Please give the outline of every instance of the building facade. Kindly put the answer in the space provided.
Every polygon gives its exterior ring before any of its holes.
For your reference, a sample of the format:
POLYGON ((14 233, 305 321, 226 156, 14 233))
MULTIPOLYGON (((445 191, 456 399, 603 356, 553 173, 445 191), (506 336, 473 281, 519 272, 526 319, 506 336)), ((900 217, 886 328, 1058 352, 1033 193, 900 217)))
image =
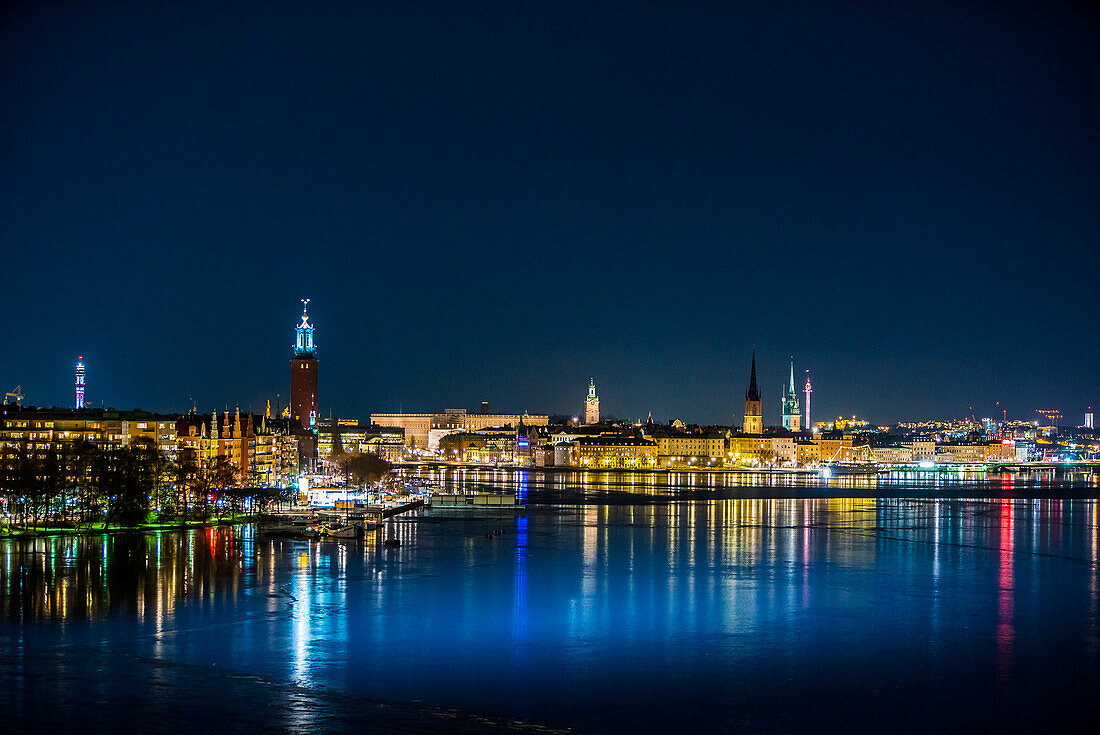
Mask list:
POLYGON ((68 409, 60 408, 40 409, 15 405, 5 405, 0 414, 0 442, 9 446, 26 444, 30 452, 44 451, 55 445, 75 444, 84 440, 101 449, 115 449, 128 446, 139 438, 148 439, 168 457, 174 458, 177 450, 176 433, 176 417, 137 410, 127 411, 116 411, 109 409, 68 409))
POLYGON ((740 434, 731 436, 728 441, 727 459, 732 463, 752 466, 772 463, 775 458, 773 444, 771 438, 758 435, 740 434))
POLYGON ((623 437, 602 436, 579 438, 573 441, 570 462, 574 466, 592 469, 650 469, 658 466, 657 444, 653 440, 636 437, 623 437))
POLYGON ((298 443, 301 437, 291 434, 293 428, 284 422, 270 421, 263 416, 258 419, 248 412, 243 418, 237 408, 232 417, 226 410, 220 419, 215 410, 209 418, 193 414, 180 418, 176 423, 178 448, 193 450, 202 467, 208 468, 221 457, 233 468, 236 482, 241 485, 258 486, 284 486, 293 482, 300 469, 298 443))
POLYGON ((658 463, 662 466, 670 466, 680 464, 706 464, 712 461, 724 461, 729 431, 707 430, 695 432, 680 432, 671 430, 663 426, 659 426, 647 431, 647 436, 657 443, 658 463))
POLYGON ((464 409, 446 409, 443 413, 425 414, 413 414, 397 413, 393 414, 371 413, 371 422, 387 427, 401 428, 404 433, 404 442, 406 446, 419 449, 426 449, 429 445, 430 434, 434 430, 446 430, 446 434, 461 431, 478 431, 489 428, 501 427, 538 426, 547 426, 549 421, 548 415, 532 414, 501 414, 471 413, 464 409))

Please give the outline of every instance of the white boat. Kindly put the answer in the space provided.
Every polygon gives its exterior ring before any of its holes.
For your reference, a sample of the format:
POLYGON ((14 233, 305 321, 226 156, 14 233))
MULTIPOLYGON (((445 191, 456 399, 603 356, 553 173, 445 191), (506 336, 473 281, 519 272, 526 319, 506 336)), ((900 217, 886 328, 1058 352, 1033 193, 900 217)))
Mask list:
POLYGON ((820 473, 824 478, 839 476, 868 475, 875 475, 882 469, 878 465, 871 463, 848 464, 834 463, 823 464, 820 469, 820 473))

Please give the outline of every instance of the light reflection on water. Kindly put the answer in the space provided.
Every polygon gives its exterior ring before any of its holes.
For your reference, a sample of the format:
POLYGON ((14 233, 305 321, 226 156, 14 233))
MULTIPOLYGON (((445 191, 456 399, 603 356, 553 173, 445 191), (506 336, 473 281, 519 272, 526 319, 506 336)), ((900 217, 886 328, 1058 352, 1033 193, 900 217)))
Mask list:
POLYGON ((835 475, 825 478, 818 472, 695 472, 559 471, 545 472, 485 467, 426 467, 402 470, 404 476, 420 478, 443 488, 471 491, 506 489, 513 491, 525 502, 602 501, 610 495, 651 496, 659 499, 714 497, 725 498, 857 496, 866 497, 1060 497, 1094 498, 1100 491, 1100 479, 1094 470, 1052 465, 1016 472, 1003 472, 962 468, 947 470, 905 470, 874 474, 835 475))
POLYGON ((528 515, 421 516, 392 522, 386 533, 403 544, 272 541, 243 526, 195 532, 5 541, 0 548, 0 601, 5 621, 0 638, 5 711, 29 717, 59 702, 80 702, 95 725, 104 701, 134 696, 139 725, 173 707, 189 718, 212 691, 236 693, 216 713, 231 723, 282 728, 339 727, 331 717, 356 717, 360 700, 411 701, 595 732, 677 728, 687 710, 697 727, 781 730, 840 718, 852 726, 922 729, 949 710, 958 728, 1066 717, 1086 706, 1085 695, 1100 685, 1097 656, 1097 502, 1093 500, 858 498, 757 498, 533 507, 528 515))

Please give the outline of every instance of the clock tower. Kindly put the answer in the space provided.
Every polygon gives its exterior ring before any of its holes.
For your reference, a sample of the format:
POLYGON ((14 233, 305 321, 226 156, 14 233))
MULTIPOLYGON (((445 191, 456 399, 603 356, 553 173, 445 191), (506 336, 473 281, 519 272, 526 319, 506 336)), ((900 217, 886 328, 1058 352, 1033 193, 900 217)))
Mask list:
POLYGON ((296 329, 296 336, 291 363, 290 415, 292 432, 299 437, 299 456, 303 469, 312 465, 316 459, 316 424, 318 417, 318 363, 315 352, 314 327, 310 322, 307 311, 309 299, 302 299, 303 311, 296 329))

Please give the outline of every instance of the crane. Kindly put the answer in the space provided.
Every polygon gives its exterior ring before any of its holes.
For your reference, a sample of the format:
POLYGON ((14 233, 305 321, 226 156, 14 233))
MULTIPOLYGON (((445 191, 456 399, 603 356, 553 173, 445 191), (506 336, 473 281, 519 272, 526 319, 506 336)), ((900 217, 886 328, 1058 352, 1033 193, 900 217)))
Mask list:
POLYGON ((1059 409, 1037 409, 1036 413, 1040 415, 1045 419, 1049 421, 1051 425, 1058 425, 1058 422, 1064 418, 1059 409))
POLYGON ((9 398, 14 399, 15 405, 21 405, 21 402, 25 397, 19 384, 13 390, 6 393, 2 403, 7 406, 9 398))

